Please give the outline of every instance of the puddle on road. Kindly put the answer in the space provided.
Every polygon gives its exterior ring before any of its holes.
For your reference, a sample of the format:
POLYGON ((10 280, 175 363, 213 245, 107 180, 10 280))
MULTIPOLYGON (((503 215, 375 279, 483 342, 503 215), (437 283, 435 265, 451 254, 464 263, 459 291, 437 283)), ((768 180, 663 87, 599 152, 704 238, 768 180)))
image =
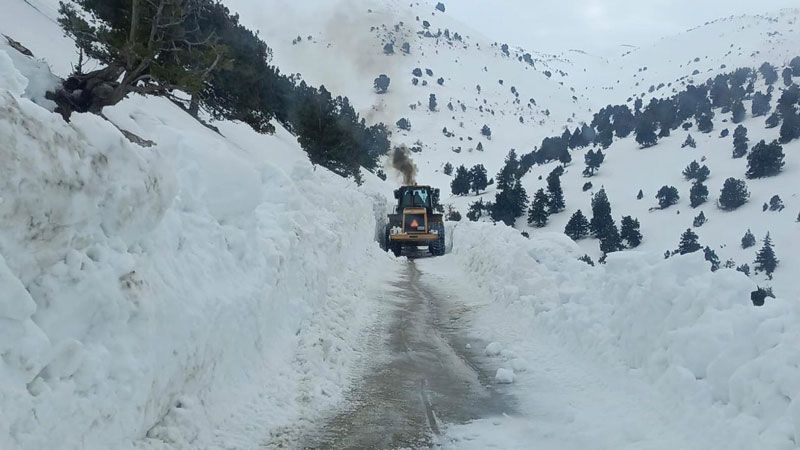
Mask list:
POLYGON ((303 449, 363 449, 428 448, 435 447, 436 435, 442 425, 469 421, 514 412, 513 403, 502 387, 492 384, 492 374, 485 366, 485 360, 480 351, 484 346, 466 337, 455 305, 419 282, 421 274, 411 260, 399 281, 395 283, 394 308, 384 352, 389 354, 350 392, 346 408, 328 420, 324 427, 306 438, 303 449), (465 348, 468 341, 474 349, 465 348))

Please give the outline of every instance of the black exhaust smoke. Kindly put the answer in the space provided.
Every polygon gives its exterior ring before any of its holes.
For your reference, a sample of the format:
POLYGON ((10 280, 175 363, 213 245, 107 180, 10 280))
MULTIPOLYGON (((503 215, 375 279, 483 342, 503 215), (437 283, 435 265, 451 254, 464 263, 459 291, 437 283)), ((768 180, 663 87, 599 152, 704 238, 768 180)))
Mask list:
POLYGON ((392 158, 392 167, 398 171, 403 176, 403 185, 411 186, 416 184, 416 180, 417 168, 411 157, 409 149, 405 146, 394 147, 392 158))

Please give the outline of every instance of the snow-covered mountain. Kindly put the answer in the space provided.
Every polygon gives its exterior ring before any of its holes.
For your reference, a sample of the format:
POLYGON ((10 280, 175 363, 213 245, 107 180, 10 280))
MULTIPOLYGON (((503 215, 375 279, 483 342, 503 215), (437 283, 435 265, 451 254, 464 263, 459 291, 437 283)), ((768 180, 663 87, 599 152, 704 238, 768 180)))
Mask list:
MULTIPOLYGON (((133 96, 97 115, 77 114, 66 124, 43 94, 69 72, 77 58, 74 44, 56 24, 58 0, 7 0, 0 16, 0 31, 33 51, 28 58, 0 36, 0 449, 241 449, 301 447, 301 436, 338 406, 376 360, 399 285, 395 278, 408 264, 381 251, 375 242, 398 178, 387 165, 388 181, 367 173, 362 187, 311 164, 294 135, 278 125, 275 135, 259 135, 241 123, 216 120, 213 132, 164 98, 133 96)), ((800 422, 797 330, 799 282, 800 142, 785 144, 786 165, 779 176, 748 181, 750 203, 729 213, 714 206, 724 179, 744 177, 746 160, 733 159, 730 114, 718 111, 710 134, 680 129, 644 150, 630 137, 614 140, 597 175, 588 180, 581 174, 585 149, 575 150, 562 178, 567 208, 538 230, 519 219, 514 229, 488 223, 448 222, 448 256, 418 262, 422 281, 442 290, 475 346, 511 381, 520 414, 446 426, 441 437, 447 448, 799 448, 800 422), (644 241, 637 250, 609 254, 607 264, 592 267, 577 260, 583 253, 598 261, 598 240, 570 241, 561 231, 577 208, 589 215, 591 195, 603 187, 609 195, 614 220, 629 214, 641 220, 644 241), (780 263, 773 280, 725 269, 711 273, 701 253, 663 258, 689 227, 722 258, 752 265, 756 248, 741 249, 738 242, 748 228, 760 239, 770 231, 780 263), (680 172, 694 159, 710 167, 709 202, 697 208, 688 207, 688 183, 680 172), (655 192, 663 185, 676 185, 682 199, 669 209, 656 209, 655 192), (748 297, 757 285, 774 287, 777 298, 756 309, 748 297), (762 204, 777 194, 784 200, 784 211, 762 211, 762 204), (709 221, 698 228, 691 222, 702 210, 709 221), (697 148, 680 146, 690 132, 697 148)), ((464 213, 477 199, 494 200, 495 186, 478 196, 451 196, 443 165, 485 165, 491 177, 499 171, 510 148, 528 154, 545 139, 589 121, 601 107, 669 95, 714 76, 767 61, 782 69, 798 52, 800 10, 720 19, 643 47, 605 56, 571 50, 553 55, 492 40, 436 8, 438 2, 225 0, 273 48, 275 66, 350 99, 367 120, 390 125, 393 143, 413 148, 419 182, 442 187, 444 203, 464 213), (383 73, 391 79, 387 93, 377 94, 372 84, 383 73), (408 131, 394 125, 403 117, 412 124, 408 131)), ((531 197, 558 163, 533 166, 521 181, 531 197)), ((748 114, 745 121, 751 145, 779 134, 748 114)), ((760 77, 753 89, 767 90, 760 77)))
MULTIPOLYGON (((573 49, 554 56, 491 40, 436 8, 437 1, 416 2, 355 0, 344 2, 307 2, 302 6, 274 3, 303 21, 287 20, 276 24, 262 4, 244 0, 230 0, 231 8, 242 13, 243 22, 261 31, 273 47, 276 65, 348 97, 371 120, 382 121, 394 128, 393 143, 420 151, 414 155, 420 182, 438 186, 447 194, 452 178, 442 172, 443 165, 485 165, 491 177, 499 171, 510 148, 522 155, 535 149, 546 138, 591 121, 595 112, 607 105, 627 104, 632 110, 634 99, 667 98, 689 86, 742 67, 757 68, 767 61, 782 70, 798 53, 800 9, 789 9, 757 16, 747 15, 722 18, 640 48, 624 50, 615 55, 599 56, 573 49), (387 93, 377 94, 372 81, 382 73, 392 79, 387 93), (395 123, 405 117, 411 124, 410 130, 401 130, 395 123), (429 110, 430 95, 436 95, 436 111, 429 110), (491 128, 491 138, 480 134, 484 124, 491 128), (387 54, 385 45, 392 44, 393 53, 387 54)), ((615 219, 628 214, 640 219, 644 241, 641 250, 661 253, 676 249, 681 233, 692 226, 693 218, 702 211, 709 221, 697 230, 702 244, 714 249, 722 261, 753 265, 756 248, 741 250, 739 242, 749 227, 760 240, 770 231, 782 264, 773 282, 757 276, 759 283, 773 286, 781 293, 800 296, 800 287, 789 275, 800 270, 797 248, 797 215, 800 211, 800 167, 796 157, 798 141, 786 145, 787 163, 781 176, 749 182, 751 202, 735 212, 723 212, 714 206, 725 178, 744 178, 747 161, 731 159, 733 125, 728 114, 717 114, 711 134, 688 130, 697 141, 697 149, 680 149, 687 133, 680 130, 651 149, 640 150, 632 136, 612 144, 599 175, 591 179, 593 188, 583 192, 583 151, 576 151, 563 179, 568 209, 552 218, 546 229, 561 231, 574 210, 590 211, 591 196, 604 186, 611 200, 615 219), (703 161, 711 170, 709 202, 696 210, 688 207, 690 182, 683 180, 681 171, 692 161, 703 161), (666 211, 652 211, 657 190, 667 184, 678 188, 682 201, 666 211), (787 208, 780 213, 762 212, 762 205, 778 194, 787 208), (635 199, 640 188, 646 198, 635 199), (731 135, 719 137, 725 128, 731 135)), ((763 139, 769 142, 778 137, 778 129, 765 129, 764 118, 750 118, 742 124, 748 128, 751 147, 763 139)), ((544 179, 556 164, 535 166, 522 181, 529 195, 546 186, 544 179)), ((463 216, 477 197, 443 197, 443 203, 454 206, 463 216)), ((580 242, 594 260, 601 255, 596 240, 580 242)), ((492 187, 481 197, 491 202, 495 193, 492 187)), ((521 217, 516 226, 533 233, 521 217)), ((758 80, 756 91, 767 91, 762 79, 758 80)))

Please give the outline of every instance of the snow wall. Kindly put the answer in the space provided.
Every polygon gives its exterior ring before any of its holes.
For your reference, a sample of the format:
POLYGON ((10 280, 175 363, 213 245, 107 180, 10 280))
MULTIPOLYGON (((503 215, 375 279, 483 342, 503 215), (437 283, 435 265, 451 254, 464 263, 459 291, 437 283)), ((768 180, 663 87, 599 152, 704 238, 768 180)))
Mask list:
POLYGON ((767 299, 765 307, 753 307, 749 294, 757 287, 745 275, 728 268, 712 273, 701 252, 665 259, 659 255, 630 251, 608 255, 607 264, 592 267, 576 259, 584 253, 564 234, 542 233, 527 239, 511 228, 484 223, 460 222, 452 228, 453 249, 445 260, 464 272, 464 278, 473 280, 490 299, 484 313, 493 322, 518 329, 520 336, 550 335, 571 352, 639 373, 657 388, 699 415, 716 414, 741 432, 741 448, 794 449, 800 441, 800 304, 796 299, 767 299))
POLYGON ((220 124, 227 138, 206 129, 165 100, 133 97, 106 113, 115 123, 157 142, 150 149, 131 144, 114 125, 94 115, 74 115, 70 124, 24 97, 29 81, 0 47, 0 406, 0 449, 218 448, 216 441, 239 442, 238 448, 252 448, 273 429, 341 398, 341 389, 357 356, 358 325, 372 314, 366 295, 370 269, 377 271, 391 260, 375 244, 375 197, 321 168, 313 168, 292 137, 282 129, 274 136, 261 136, 238 124, 220 124))

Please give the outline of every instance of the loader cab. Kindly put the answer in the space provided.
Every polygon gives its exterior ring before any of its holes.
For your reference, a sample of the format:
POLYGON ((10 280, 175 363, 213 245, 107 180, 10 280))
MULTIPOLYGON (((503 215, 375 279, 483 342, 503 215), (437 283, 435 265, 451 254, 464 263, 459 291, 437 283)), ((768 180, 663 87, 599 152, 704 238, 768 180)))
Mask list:
POLYGON ((432 193, 430 187, 405 187, 395 191, 396 198, 398 199, 397 212, 400 213, 406 208, 424 208, 430 211, 432 208, 432 193))
POLYGON ((395 208, 395 213, 400 214, 407 208, 425 208, 428 214, 433 214, 438 195, 438 189, 434 189, 429 186, 405 186, 393 192, 398 202, 395 208))

